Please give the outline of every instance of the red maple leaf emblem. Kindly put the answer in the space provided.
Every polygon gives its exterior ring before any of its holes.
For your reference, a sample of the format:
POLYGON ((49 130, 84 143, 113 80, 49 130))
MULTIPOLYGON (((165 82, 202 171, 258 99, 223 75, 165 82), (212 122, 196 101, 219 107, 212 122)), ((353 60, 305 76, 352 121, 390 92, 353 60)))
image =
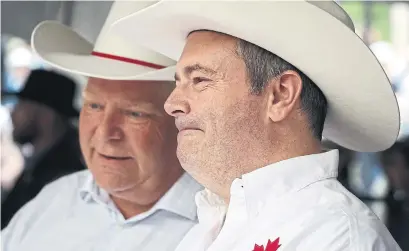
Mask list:
POLYGON ((253 251, 277 251, 281 244, 279 244, 279 238, 278 238, 272 242, 271 243, 270 239, 269 239, 265 249, 264 250, 264 245, 258 246, 260 245, 255 244, 253 251))

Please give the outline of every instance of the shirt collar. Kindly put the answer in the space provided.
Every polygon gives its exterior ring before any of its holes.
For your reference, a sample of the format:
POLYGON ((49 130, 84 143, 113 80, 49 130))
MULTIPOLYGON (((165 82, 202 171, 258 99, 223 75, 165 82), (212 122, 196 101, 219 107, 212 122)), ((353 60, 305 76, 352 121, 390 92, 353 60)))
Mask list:
POLYGON ((96 199, 93 197, 98 197, 93 195, 96 195, 98 192, 98 190, 93 177, 91 173, 88 171, 86 174, 85 179, 79 191, 80 198, 86 202, 90 202, 96 199))
POLYGON ((188 174, 184 173, 179 179, 158 202, 153 208, 169 211, 189 219, 193 221, 197 219, 197 210, 195 202, 195 194, 204 188, 199 184, 188 174))
MULTIPOLYGON (((158 210, 162 210, 174 213, 189 219, 193 221, 197 219, 197 210, 194 199, 196 193, 203 188, 203 187, 194 180, 191 176, 186 173, 184 173, 178 180, 153 207, 150 211, 149 215, 158 210)), ((96 202, 111 208, 115 207, 107 192, 106 192, 97 185, 91 173, 88 174, 79 193, 81 199, 88 203, 92 202, 96 202)))
MULTIPOLYGON (((275 163, 256 170, 252 172, 242 175, 242 178, 235 179, 231 186, 230 193, 231 195, 229 209, 229 215, 233 206, 237 210, 246 212, 247 216, 251 218, 256 216, 266 202, 272 198, 278 198, 286 194, 297 191, 315 182, 330 178, 336 178, 338 174, 338 159, 339 157, 338 150, 332 150, 327 152, 316 154, 297 157, 275 163), (237 205, 243 205, 245 208, 237 208, 237 205)), ((196 198, 196 202, 198 209, 198 216, 200 222, 210 215, 219 215, 218 217, 225 214, 227 210, 227 205, 215 194, 206 189, 197 194, 196 198)))
POLYGON ((197 207, 197 213, 198 219, 201 224, 213 224, 213 222, 219 222, 223 221, 227 211, 227 206, 223 199, 222 199, 217 195, 206 188, 196 194, 195 200, 197 207))

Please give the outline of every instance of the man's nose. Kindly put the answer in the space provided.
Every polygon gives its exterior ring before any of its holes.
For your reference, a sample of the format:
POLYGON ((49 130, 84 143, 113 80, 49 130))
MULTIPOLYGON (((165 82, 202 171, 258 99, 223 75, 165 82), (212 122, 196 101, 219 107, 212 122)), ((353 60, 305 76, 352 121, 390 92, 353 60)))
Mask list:
POLYGON ((185 94, 182 88, 177 86, 169 96, 164 105, 164 108, 167 113, 172 116, 175 117, 188 114, 190 111, 190 106, 185 94))
POLYGON ((115 140, 120 140, 123 138, 124 134, 122 128, 123 121, 122 117, 120 113, 112 110, 107 109, 104 111, 104 115, 98 126, 97 131, 98 136, 99 135, 100 139, 106 142, 106 141, 115 140))

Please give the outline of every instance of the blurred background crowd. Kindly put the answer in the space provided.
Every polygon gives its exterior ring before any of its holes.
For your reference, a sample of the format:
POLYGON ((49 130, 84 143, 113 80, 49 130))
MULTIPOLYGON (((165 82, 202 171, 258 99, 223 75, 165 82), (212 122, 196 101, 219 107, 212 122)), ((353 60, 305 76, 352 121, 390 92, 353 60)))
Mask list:
MULTIPOLYGON (((32 30, 41 20, 58 20, 72 27, 93 43, 100 30, 111 6, 112 2, 104 1, 81 2, 77 1, 1 1, 1 101, 0 118, 1 140, 1 219, 3 228, 16 211, 29 200, 46 184, 62 176, 85 168, 81 157, 77 136, 77 128, 78 112, 81 106, 80 92, 87 80, 82 77, 60 72, 45 64, 31 51, 29 43, 32 30)), ((388 150, 378 153, 360 153, 343 149, 324 139, 323 144, 325 148, 340 148, 339 179, 347 188, 368 204, 386 225, 403 249, 409 251, 409 1, 337 1, 350 14, 355 24, 357 33, 370 47, 383 66, 394 88, 400 108, 401 116, 401 129, 397 143, 388 150)), ((377 106, 377 101, 373 100, 373 105, 377 106)))

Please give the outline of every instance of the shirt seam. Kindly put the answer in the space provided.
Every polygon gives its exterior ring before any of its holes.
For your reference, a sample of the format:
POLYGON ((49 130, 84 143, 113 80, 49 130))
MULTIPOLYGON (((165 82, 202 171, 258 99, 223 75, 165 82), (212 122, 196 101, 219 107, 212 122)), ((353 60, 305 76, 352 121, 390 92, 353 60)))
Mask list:
POLYGON ((340 209, 345 216, 346 216, 348 223, 349 249, 349 250, 354 251, 359 251, 359 246, 354 246, 353 243, 354 235, 358 241, 355 242, 358 243, 359 243, 359 235, 358 234, 356 231, 357 228, 353 226, 357 226, 356 221, 356 215, 352 212, 348 210, 352 215, 353 216, 352 219, 343 207, 340 207, 340 209), (353 232, 356 233, 353 235, 352 231, 353 232))

